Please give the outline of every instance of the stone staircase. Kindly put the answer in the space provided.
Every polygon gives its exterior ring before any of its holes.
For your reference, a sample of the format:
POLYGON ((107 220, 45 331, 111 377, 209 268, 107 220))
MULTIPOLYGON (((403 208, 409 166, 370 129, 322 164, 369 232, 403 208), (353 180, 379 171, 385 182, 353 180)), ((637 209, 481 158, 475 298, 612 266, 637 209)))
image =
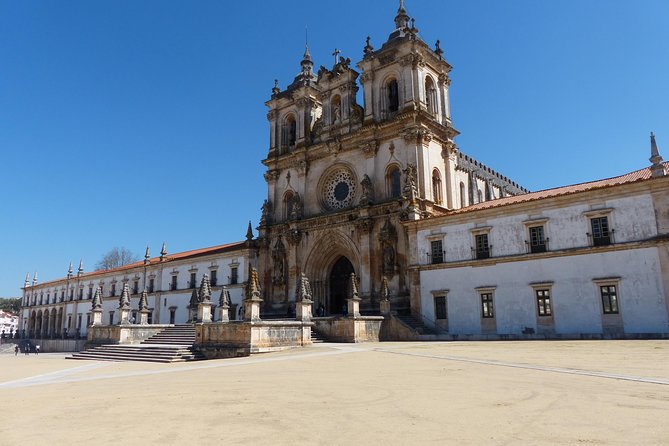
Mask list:
POLYGON ((327 338, 320 332, 317 330, 312 325, 311 332, 311 339, 312 343, 316 344, 317 343, 321 343, 328 342, 327 338))
POLYGON ((419 335, 435 335, 438 333, 431 328, 427 326, 421 321, 416 318, 407 312, 406 314, 399 314, 395 315, 399 320, 412 329, 419 335))
POLYGON ((73 354, 69 359, 111 361, 138 361, 166 363, 201 360, 206 358, 192 346, 195 340, 195 328, 191 325, 175 325, 167 328, 147 339, 140 344, 118 344, 104 345, 73 354))

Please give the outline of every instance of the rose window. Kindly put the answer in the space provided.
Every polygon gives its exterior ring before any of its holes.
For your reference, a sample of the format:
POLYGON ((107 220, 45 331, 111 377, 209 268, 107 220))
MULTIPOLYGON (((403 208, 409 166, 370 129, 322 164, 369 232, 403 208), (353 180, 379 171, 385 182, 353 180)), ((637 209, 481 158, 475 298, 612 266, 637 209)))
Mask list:
POLYGON ((342 209, 351 206, 355 194, 356 184, 350 171, 346 170, 339 170, 330 174, 327 178, 324 184, 324 201, 328 208, 335 210, 338 209, 342 209))

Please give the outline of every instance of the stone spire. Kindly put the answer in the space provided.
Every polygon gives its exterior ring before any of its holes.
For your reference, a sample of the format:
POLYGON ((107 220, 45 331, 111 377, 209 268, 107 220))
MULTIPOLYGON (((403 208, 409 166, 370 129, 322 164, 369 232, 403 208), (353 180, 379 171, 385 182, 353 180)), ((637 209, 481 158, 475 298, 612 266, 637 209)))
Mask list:
POLYGON ((307 277, 304 273, 301 273, 298 280, 296 296, 296 302, 312 302, 312 293, 310 283, 307 277))
POLYGON ((389 299, 390 292, 389 291, 388 281, 385 275, 382 277, 381 292, 381 300, 384 301, 388 301, 389 299))
POLYGON ((144 310, 148 310, 148 293, 146 289, 146 287, 142 292, 140 296, 139 305, 139 309, 140 311, 144 310))
POLYGON ((36 286, 38 282, 37 273, 35 270, 32 282, 33 287, 34 286, 36 286))
POLYGON ((253 232, 251 222, 249 219, 246 235, 246 238, 247 242, 251 242, 253 239, 253 232))
POLYGON ((77 276, 81 276, 84 272, 83 259, 80 259, 80 260, 77 272, 77 276))
POLYGON ((231 304, 231 301, 230 294, 226 286, 223 286, 219 299, 219 307, 224 308, 230 308, 231 304))
POLYGON ((250 268, 249 281, 246 294, 246 300, 262 300, 261 297, 260 288, 257 270, 251 266, 250 268))
POLYGON ((650 135, 651 149, 651 156, 648 160, 652 162, 651 171, 652 177, 660 177, 665 175, 665 171, 663 163, 663 159, 659 152, 653 131, 650 135))
POLYGON ((101 289, 102 288, 98 287, 95 292, 92 302, 92 309, 93 311, 97 310, 101 310, 102 306, 101 295, 101 289))
POLYGON ((409 19, 407 12, 404 7, 404 1, 400 0, 398 9, 397 14, 394 20, 397 29, 404 29, 408 27, 409 19))
POLYGON ((199 301, 198 291, 197 289, 193 289, 189 303, 189 307, 193 309, 197 308, 199 301))
POLYGON ((359 294, 357 286, 357 281, 355 273, 351 273, 351 299, 359 299, 359 294))
POLYGON ((126 283, 128 282, 124 283, 123 289, 119 299, 119 309, 129 309, 130 307, 130 295, 128 283, 126 283))
POLYGON ((73 265, 71 261, 70 260, 67 276, 69 278, 71 278, 73 274, 73 265))
POLYGON ((26 287, 30 286, 30 276, 29 271, 26 275, 24 283, 24 288, 28 288, 26 287))
POLYGON ((211 288, 209 278, 207 274, 204 274, 202 278, 201 283, 198 294, 198 302, 211 302, 211 288))
POLYGON ((161 262, 166 260, 167 254, 166 244, 167 243, 163 242, 162 247, 160 253, 160 260, 161 262))
POLYGON ((150 248, 148 244, 146 247, 144 259, 144 263, 145 265, 149 264, 150 260, 150 248))

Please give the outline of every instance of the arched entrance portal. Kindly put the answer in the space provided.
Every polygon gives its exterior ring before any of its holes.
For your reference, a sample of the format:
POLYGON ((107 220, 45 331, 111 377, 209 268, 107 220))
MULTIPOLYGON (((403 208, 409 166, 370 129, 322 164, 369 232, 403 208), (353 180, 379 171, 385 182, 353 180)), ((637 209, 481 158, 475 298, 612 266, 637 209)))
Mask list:
POLYGON ((346 300, 348 297, 350 277, 354 270, 353 266, 349 260, 342 255, 333 265, 329 278, 329 298, 327 310, 329 314, 341 314, 346 304, 346 300))

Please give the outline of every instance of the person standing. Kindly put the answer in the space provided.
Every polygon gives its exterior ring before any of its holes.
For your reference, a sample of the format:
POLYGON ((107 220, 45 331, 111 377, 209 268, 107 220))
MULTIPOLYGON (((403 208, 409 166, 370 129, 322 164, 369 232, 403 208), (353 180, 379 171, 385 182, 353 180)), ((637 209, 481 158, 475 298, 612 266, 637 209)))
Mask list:
POLYGON ((40 345, 36 345, 36 354, 37 356, 40 352, 40 345))
POLYGON ((15 356, 17 356, 19 351, 19 349, 20 349, 18 344, 16 344, 15 347, 15 356))

